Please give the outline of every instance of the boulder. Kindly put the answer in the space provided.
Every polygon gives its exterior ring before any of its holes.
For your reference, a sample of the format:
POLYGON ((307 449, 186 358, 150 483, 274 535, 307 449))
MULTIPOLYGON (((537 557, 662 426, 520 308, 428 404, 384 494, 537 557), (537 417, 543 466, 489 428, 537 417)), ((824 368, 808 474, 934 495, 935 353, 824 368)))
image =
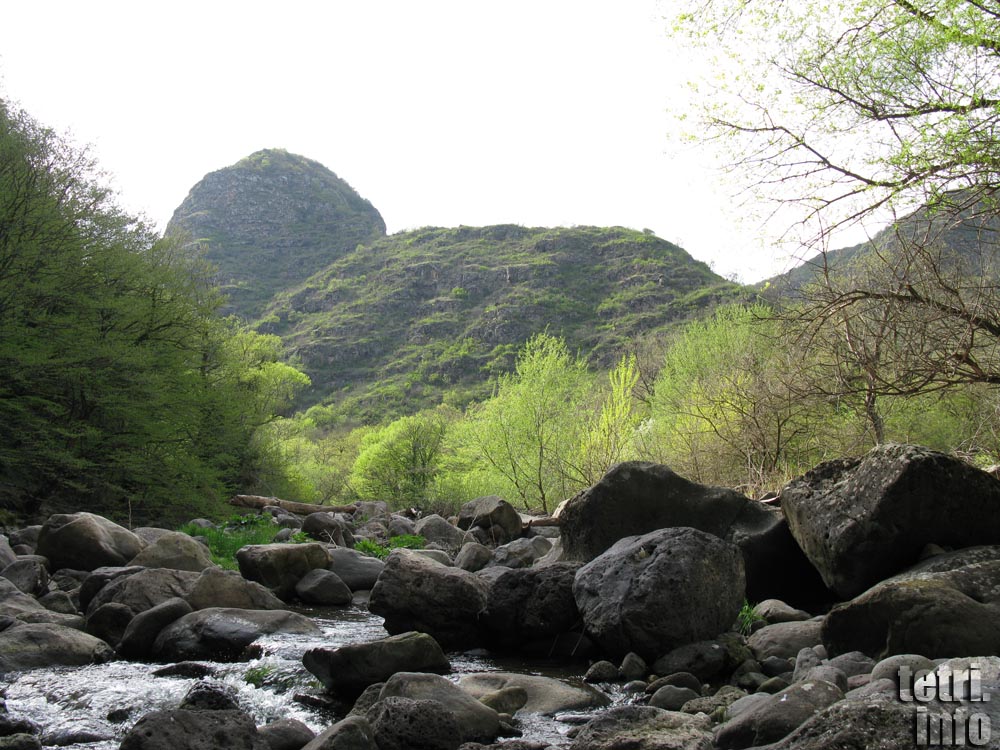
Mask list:
POLYGON ((334 573, 326 569, 316 569, 307 573, 295 586, 295 594, 303 603, 325 606, 346 605, 352 603, 352 593, 348 586, 334 573))
POLYGON ((720 750, 734 750, 771 743, 781 739, 822 710, 842 699, 844 695, 838 687, 826 681, 808 681, 796 683, 763 701, 723 725, 715 736, 716 747, 720 750))
POLYGON ((193 611, 191 605, 182 598, 173 598, 165 601, 137 615, 128 623, 117 647, 119 655, 127 659, 142 660, 148 658, 157 637, 164 628, 193 611))
POLYGON ((194 579, 185 598, 194 610, 215 607, 272 610, 284 609, 285 605, 265 587, 258 583, 246 580, 237 572, 210 566, 194 579))
POLYGON ((121 575, 112 579, 97 591, 87 606, 87 614, 89 615, 105 604, 112 603, 122 604, 128 607, 134 615, 175 597, 185 598, 198 576, 196 572, 175 570, 163 568, 152 568, 121 575))
POLYGON ((373 729, 367 718, 363 716, 352 715, 334 724, 301 748, 301 750, 381 750, 375 743, 373 729))
POLYGON ((896 696, 881 693, 848 698, 835 703, 812 717, 787 736, 772 745, 768 745, 768 750, 841 750, 852 748, 915 748, 915 709, 913 703, 901 703, 896 696))
POLYGON ((380 692, 378 704, 389 698, 407 698, 415 700, 430 700, 441 704, 446 712, 457 720, 461 742, 488 742, 496 737, 499 729, 499 716, 495 711, 480 702, 449 680, 436 674, 404 672, 399 672, 388 679, 380 692))
POLYGON ((825 462, 781 490, 782 506, 795 539, 831 589, 844 598, 856 596, 878 582, 916 563, 922 550, 930 543, 953 547, 966 547, 994 542, 1000 537, 1000 483, 988 474, 946 454, 914 446, 889 444, 878 446, 862 458, 825 462))
POLYGON ((455 566, 471 572, 476 572, 484 568, 493 558, 493 553, 488 547, 478 542, 471 541, 465 543, 461 548, 457 554, 454 561, 455 566))
POLYGON ((525 713, 552 715, 566 711, 579 711, 607 706, 610 702, 609 698, 603 693, 587 685, 579 686, 571 685, 554 678, 538 675, 503 672, 488 672, 465 675, 458 682, 461 689, 480 700, 485 696, 501 691, 515 688, 525 691, 525 700, 520 709, 525 713))
POLYGON ((377 702, 367 711, 366 717, 372 729, 372 737, 379 750, 457 750, 462 743, 462 727, 446 707, 436 700, 399 697, 388 697, 377 702))
POLYGON ((145 543, 135 534, 105 518, 91 513, 81 512, 70 514, 56 514, 49 517, 41 528, 36 548, 36 553, 48 557, 52 569, 68 568, 90 571, 102 566, 123 566, 143 549, 145 543))
POLYGON ((550 551, 552 547, 552 542, 542 536, 520 538, 498 547, 494 551, 489 565, 513 568, 528 568, 550 551))
POLYGON ((620 657, 631 651, 651 661, 672 648, 711 637, 728 629, 734 621, 745 599, 744 559, 736 546, 710 534, 691 528, 671 528, 621 540, 577 572, 574 584, 574 596, 588 634, 609 653, 620 657))
POLYGON ((301 750, 316 737, 315 733, 301 721, 294 719, 279 719, 258 728, 258 732, 266 741, 270 750, 301 750))
POLYGON ((8 617, 23 622, 47 622, 74 626, 80 622, 80 618, 48 610, 35 598, 21 591, 11 582, 5 578, 0 577, 0 617, 8 617))
POLYGON ((178 533, 167 529, 156 527, 138 527, 131 530, 135 535, 139 537, 148 545, 155 543, 159 539, 169 534, 178 533))
POLYGON ((393 514, 388 521, 386 531, 389 536, 416 535, 415 524, 413 520, 404 516, 397 514, 393 514))
POLYGON ((14 625, 0 632, 0 673, 55 666, 79 666, 109 661, 114 655, 110 646, 105 642, 93 636, 75 629, 52 623, 26 624, 14 625))
POLYGON ((550 641, 556 636, 569 631, 578 626, 580 618, 573 592, 574 578, 580 567, 580 563, 559 563, 547 567, 507 571, 495 580, 488 593, 486 607, 480 622, 497 645, 503 648, 523 648, 527 642, 550 641))
POLYGON ((438 514, 432 514, 418 520, 415 525, 416 534, 424 537, 428 544, 435 544, 449 551, 456 552, 461 548, 464 543, 471 540, 468 534, 450 523, 438 514))
POLYGON ((259 734, 253 721, 249 715, 237 710, 209 711, 195 711, 182 709, 156 711, 146 714, 130 729, 121 742, 120 750, 269 750, 267 743, 259 734))
POLYGON ((749 637, 747 644, 757 659, 763 661, 770 657, 776 657, 794 660, 802 649, 819 645, 822 641, 823 617, 801 622, 784 622, 766 626, 756 631, 749 637))
POLYGON ((612 467, 598 483, 567 501, 558 512, 560 525, 563 560, 590 561, 624 537, 640 535, 664 528, 681 527, 695 528, 736 544, 744 556, 748 596, 753 602, 775 597, 802 605, 830 598, 818 574, 793 539, 781 510, 750 499, 730 489, 697 484, 680 476, 665 466, 644 462, 625 462, 612 467))
POLYGON ((246 610, 223 608, 209 608, 193 612, 180 618, 162 630, 155 641, 151 653, 152 658, 159 661, 177 661, 207 659, 215 661, 239 661, 244 655, 246 647, 262 636, 280 632, 313 635, 322 632, 311 620, 301 615, 282 610, 246 610))
POLYGON ((152 568, 165 568, 199 572, 215 565, 207 548, 185 533, 167 531, 157 535, 156 539, 129 561, 127 565, 134 565, 152 568))
POLYGON ((669 651, 654 662, 651 670, 656 674, 669 676, 678 673, 691 673, 701 682, 710 682, 722 673, 731 672, 753 655, 743 646, 736 634, 724 634, 716 639, 699 641, 685 644, 669 651))
POLYGON ((87 615, 85 628, 86 632, 106 642, 114 647, 119 643, 134 615, 133 611, 126 605, 114 602, 110 602, 94 609, 87 615))
POLYGON ((694 716, 682 713, 667 711, 650 706, 627 705, 613 708, 599 714, 582 727, 570 746, 570 750, 666 750, 713 750, 709 719, 704 716, 694 716))
POLYGON ((10 581, 23 593, 38 597, 48 592, 49 584, 49 575, 45 565, 45 558, 35 555, 30 556, 23 556, 3 568, 0 572, 0 576, 10 581))
POLYGON ((338 514, 330 512, 316 512, 306 516, 302 523, 301 531, 310 537, 320 542, 328 544, 334 544, 339 547, 354 547, 354 541, 350 524, 345 518, 338 514))
POLYGON ((438 643, 426 633, 409 632, 371 642, 351 644, 332 649, 316 648, 306 651, 303 657, 303 663, 307 670, 319 679, 328 691, 340 697, 350 699, 355 698, 369 686, 386 680, 398 672, 418 672, 447 673, 450 669, 450 664, 438 643))
POLYGON ((241 575, 249 580, 257 582, 271 589, 281 598, 290 598, 294 593, 295 586, 302 577, 311 570, 326 568, 329 563, 329 558, 325 545, 318 543, 296 544, 287 544, 249 545, 242 548, 235 554, 241 575))
MULTIPOLYGON (((91 601, 102 588, 111 581, 120 577, 135 574, 145 569, 137 566, 125 567, 119 566, 117 567, 102 567, 89 572, 85 571, 79 571, 84 577, 75 585, 79 586, 78 601, 81 611, 86 611, 91 601)), ((76 580, 75 576, 71 577, 67 576, 63 581, 68 590, 72 590, 72 582, 76 580)), ((59 580, 65 573, 74 571, 62 570, 54 574, 53 578, 59 580)))
POLYGON ((210 711, 235 710, 240 710, 239 697, 235 686, 215 680, 202 679, 192 685, 182 699, 178 707, 182 709, 210 711))
POLYGON ((457 524, 458 528, 467 531, 473 528, 484 528, 489 534, 493 546, 503 545, 521 536, 523 524, 519 514, 513 506, 498 496, 493 495, 475 499, 464 504, 459 511, 457 524))
POLYGON ((16 561, 17 556, 12 549, 7 536, 0 534, 0 570, 1 570, 16 561))
POLYGON ((398 549, 390 554, 371 594, 369 605, 370 611, 385 618, 384 627, 391 635, 414 630, 430 634, 446 649, 478 646, 479 636, 478 624, 480 612, 485 608, 489 584, 474 574, 455 567, 444 566, 410 550, 398 549))
POLYGON ((384 563, 379 559, 365 555, 353 549, 339 548, 332 548, 328 550, 329 558, 327 569, 337 574, 352 592, 372 589, 384 567, 384 563))

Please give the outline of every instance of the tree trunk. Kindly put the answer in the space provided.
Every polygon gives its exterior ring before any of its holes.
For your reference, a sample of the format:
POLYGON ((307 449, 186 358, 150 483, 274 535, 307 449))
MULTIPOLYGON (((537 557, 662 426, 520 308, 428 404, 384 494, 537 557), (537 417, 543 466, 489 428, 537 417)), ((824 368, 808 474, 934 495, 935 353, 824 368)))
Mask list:
POLYGON ((306 515, 318 512, 352 513, 357 509, 357 505, 337 506, 320 505, 283 500, 277 498, 252 495, 235 495, 228 501, 231 506, 261 509, 267 506, 276 506, 293 513, 306 515))

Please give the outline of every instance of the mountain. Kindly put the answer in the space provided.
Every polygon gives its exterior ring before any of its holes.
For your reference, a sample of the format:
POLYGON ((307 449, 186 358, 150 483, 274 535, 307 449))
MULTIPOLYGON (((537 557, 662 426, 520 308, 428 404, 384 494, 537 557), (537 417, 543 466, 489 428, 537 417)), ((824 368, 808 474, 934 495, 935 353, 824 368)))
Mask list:
POLYGON ((330 403, 352 418, 376 420, 438 403, 447 391, 456 405, 489 393, 489 375, 511 368, 518 350, 531 335, 543 331, 564 337, 571 348, 598 365, 609 365, 637 336, 669 326, 739 294, 741 288, 721 278, 677 246, 648 233, 618 227, 528 228, 513 225, 421 229, 388 236, 378 211, 329 170, 314 161, 282 151, 265 150, 207 176, 196 185, 175 213, 167 232, 186 232, 205 246, 208 259, 216 264, 231 309, 255 322, 260 331, 281 335, 289 354, 314 380, 309 403, 330 403))
POLYGON ((218 268, 218 283, 230 298, 227 310, 249 319, 257 318, 276 292, 301 282, 361 243, 386 234, 385 224, 379 212, 343 180, 318 162, 277 149, 260 150, 229 167, 210 173, 197 183, 174 213, 166 229, 166 235, 185 233, 204 248, 206 258, 218 268))
POLYGON ((343 402, 347 411, 367 416, 397 412, 437 400, 446 388, 471 396, 486 394, 488 375, 511 368, 516 352, 532 334, 543 331, 565 337, 569 346, 599 364, 608 365, 640 334, 664 328, 738 294, 741 288, 718 276, 679 247, 653 235, 619 227, 530 228, 502 225, 485 227, 429 228, 388 236, 358 247, 297 287, 278 294, 268 308, 260 330, 279 334, 314 381, 314 390, 343 402))

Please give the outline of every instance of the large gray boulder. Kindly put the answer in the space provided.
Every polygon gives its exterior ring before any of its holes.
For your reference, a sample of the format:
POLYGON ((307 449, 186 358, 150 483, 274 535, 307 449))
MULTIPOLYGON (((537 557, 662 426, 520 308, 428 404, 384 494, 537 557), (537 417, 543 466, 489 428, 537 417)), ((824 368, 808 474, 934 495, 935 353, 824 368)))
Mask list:
POLYGON ((390 697, 377 701, 366 713, 366 718, 372 729, 374 744, 381 750, 457 750, 462 743, 462 727, 455 716, 439 701, 428 699, 416 699, 401 697, 390 697))
POLYGON ((261 584, 273 590, 279 597, 286 599, 294 596, 295 586, 302 577, 311 570, 326 568, 329 563, 329 557, 325 545, 318 543, 294 544, 283 544, 250 545, 243 547, 235 554, 240 572, 247 579, 261 584))
POLYGON ((379 559, 365 555, 353 549, 341 548, 329 548, 328 552, 330 560, 327 569, 335 573, 352 591, 371 590, 374 586, 384 567, 384 563, 379 559))
POLYGON ((908 748, 917 749, 915 733, 916 704, 900 702, 896 696, 879 692, 855 697, 851 696, 835 703, 815 715, 786 737, 769 746, 767 750, 834 750, 878 748, 901 750, 908 748))
POLYGON ((161 631, 154 642, 151 652, 152 658, 159 661, 179 661, 209 659, 216 661, 240 661, 244 656, 246 647, 262 636, 280 632, 313 635, 322 633, 318 627, 307 617, 284 610, 246 610, 222 608, 210 608, 193 612, 178 619, 161 631))
POLYGON ((126 605, 134 615, 144 611, 175 597, 185 598, 199 575, 198 573, 164 568, 151 568, 123 574, 113 578, 103 585, 91 599, 87 605, 87 614, 91 615, 101 606, 111 603, 126 605))
POLYGON ((41 528, 35 552, 49 559, 52 570, 67 568, 90 571, 102 566, 124 566, 144 548, 145 544, 140 538, 128 530, 101 516, 85 512, 69 514, 56 514, 49 517, 41 528))
POLYGON ((139 719, 122 740, 119 750, 271 750, 264 738, 260 736, 251 717, 239 710, 203 711, 178 709, 151 712, 139 719))
POLYGON ((499 717, 496 711, 486 706, 471 695, 446 678, 435 674, 404 672, 399 672, 388 679, 379 694, 379 701, 394 697, 407 698, 415 700, 431 700, 440 703, 448 713, 456 719, 459 726, 461 742, 488 742, 496 738, 499 730, 499 717))
POLYGON ((495 495, 475 499, 464 504, 459 511, 457 525, 459 529, 468 531, 474 528, 483 528, 487 533, 487 537, 494 546, 503 545, 521 536, 523 525, 520 516, 516 509, 506 501, 495 495))
POLYGON ((454 553, 458 551, 468 541, 474 540, 471 535, 450 523, 438 514, 432 514, 418 520, 415 525, 416 534, 424 537, 428 544, 435 544, 454 553))
POLYGON ((93 636, 75 629, 52 623, 26 623, 12 626, 0 632, 0 674, 43 667, 62 666, 78 666, 109 661, 115 654, 107 643, 93 636))
POLYGON ((334 573, 327 569, 316 569, 309 572, 299 580, 295 587, 296 596, 304 603, 325 606, 349 605, 353 599, 351 589, 334 573))
POLYGON ((505 672, 487 672, 465 675, 459 681, 459 687, 479 700, 488 695, 512 688, 518 688, 525 691, 525 701, 520 709, 525 713, 552 715, 567 711, 579 711, 607 706, 611 701, 605 694, 588 685, 572 685, 557 679, 540 675, 505 672))
POLYGON ((191 604, 180 598, 172 598, 137 615, 129 621, 117 646, 117 651, 120 656, 127 659, 142 660, 148 658, 157 637, 165 627, 193 611, 191 604))
POLYGON ((821 680, 798 682, 759 703, 722 726, 716 736, 715 743, 720 750, 740 750, 754 746, 764 745, 782 739, 819 712, 844 698, 844 694, 837 686, 821 680))
POLYGON ((351 715, 334 724, 303 746, 300 750, 381 750, 375 742, 372 726, 366 717, 357 715, 351 715))
POLYGON ((0 569, 2 569, 16 561, 17 557, 12 549, 7 536, 0 534, 0 569))
POLYGON ((739 547, 744 557, 748 596, 753 602, 774 597, 801 605, 830 597, 818 574, 793 539, 781 510, 750 499, 731 489, 702 485, 683 478, 665 466, 646 462, 624 462, 611 468, 599 482, 567 501, 558 511, 563 560, 591 561, 621 539, 666 528, 681 527, 694 528, 733 543, 739 547))
POLYGON ((208 549, 189 535, 178 532, 166 531, 157 535, 156 539, 129 561, 128 565, 156 568, 165 568, 198 572, 211 567, 215 567, 208 549))
POLYGON ((781 492, 782 506, 795 539, 831 589, 844 598, 856 596, 874 584, 916 563, 923 548, 930 543, 955 548, 994 543, 1000 538, 1000 483, 988 474, 945 454, 914 446, 889 444, 876 447, 862 458, 826 462, 787 485, 781 492))
POLYGON ((370 611, 385 618, 384 628, 392 635, 413 630, 430 634, 446 649, 476 646, 480 640, 478 624, 480 614, 485 607, 489 586, 488 582, 468 571, 438 563, 412 550, 398 549, 390 554, 371 594, 369 605, 370 611))
POLYGON ((588 634, 610 654, 621 657, 632 650, 650 662, 679 645, 707 639, 729 629, 745 600, 745 579, 743 558, 736 546, 710 534, 691 528, 672 528, 623 539, 577 572, 574 585, 574 596, 588 634))
POLYGON ((236 571, 225 570, 215 567, 207 568, 193 580, 185 598, 194 610, 215 607, 243 609, 284 609, 285 605, 268 589, 258 583, 246 580, 236 571))
POLYGON ((37 597, 43 596, 49 589, 49 575, 45 565, 46 558, 35 555, 26 555, 19 558, 12 563, 2 568, 0 575, 11 582, 24 593, 37 597))
POLYGON ((334 544, 340 547, 354 547, 354 539, 349 521, 342 515, 330 512, 316 512, 306 516, 302 523, 301 530, 305 534, 321 543, 334 544))
POLYGON ((581 563, 558 563, 540 568, 512 569, 500 575, 490 587, 485 610, 480 618, 481 625, 490 635, 495 645, 504 648, 524 649, 527 643, 544 641, 549 642, 558 635, 573 630, 581 621, 573 591, 575 577, 581 563))
POLYGON ((344 698, 355 698, 370 685, 384 681, 398 672, 417 672, 448 673, 450 665, 439 644, 430 636, 424 633, 408 632, 372 642, 352 644, 333 649, 316 648, 306 651, 303 657, 303 666, 320 680, 328 691, 344 698))
POLYGON ((11 582, 4 578, 0 577, 0 617, 9 617, 22 622, 30 622, 39 623, 44 622, 62 624, 69 626, 82 626, 82 619, 72 615, 63 614, 46 609, 41 603, 32 596, 21 591, 11 582))

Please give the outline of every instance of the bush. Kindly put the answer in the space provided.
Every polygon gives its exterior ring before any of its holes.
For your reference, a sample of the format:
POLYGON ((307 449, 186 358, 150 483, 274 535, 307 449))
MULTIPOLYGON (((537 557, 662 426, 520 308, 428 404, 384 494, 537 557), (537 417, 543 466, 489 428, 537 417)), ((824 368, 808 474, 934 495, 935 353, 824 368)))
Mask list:
POLYGON ((259 515, 233 516, 223 528, 204 528, 185 523, 179 530, 191 536, 204 538, 210 551, 213 562, 225 569, 232 570, 239 569, 234 554, 245 545, 267 544, 273 542, 274 536, 280 529, 272 520, 270 516, 259 515))
POLYGON ((359 539, 355 545, 355 549, 363 554, 383 560, 395 549, 401 548, 412 549, 423 549, 426 542, 424 537, 417 535, 398 535, 390 538, 384 546, 371 539, 359 539))

